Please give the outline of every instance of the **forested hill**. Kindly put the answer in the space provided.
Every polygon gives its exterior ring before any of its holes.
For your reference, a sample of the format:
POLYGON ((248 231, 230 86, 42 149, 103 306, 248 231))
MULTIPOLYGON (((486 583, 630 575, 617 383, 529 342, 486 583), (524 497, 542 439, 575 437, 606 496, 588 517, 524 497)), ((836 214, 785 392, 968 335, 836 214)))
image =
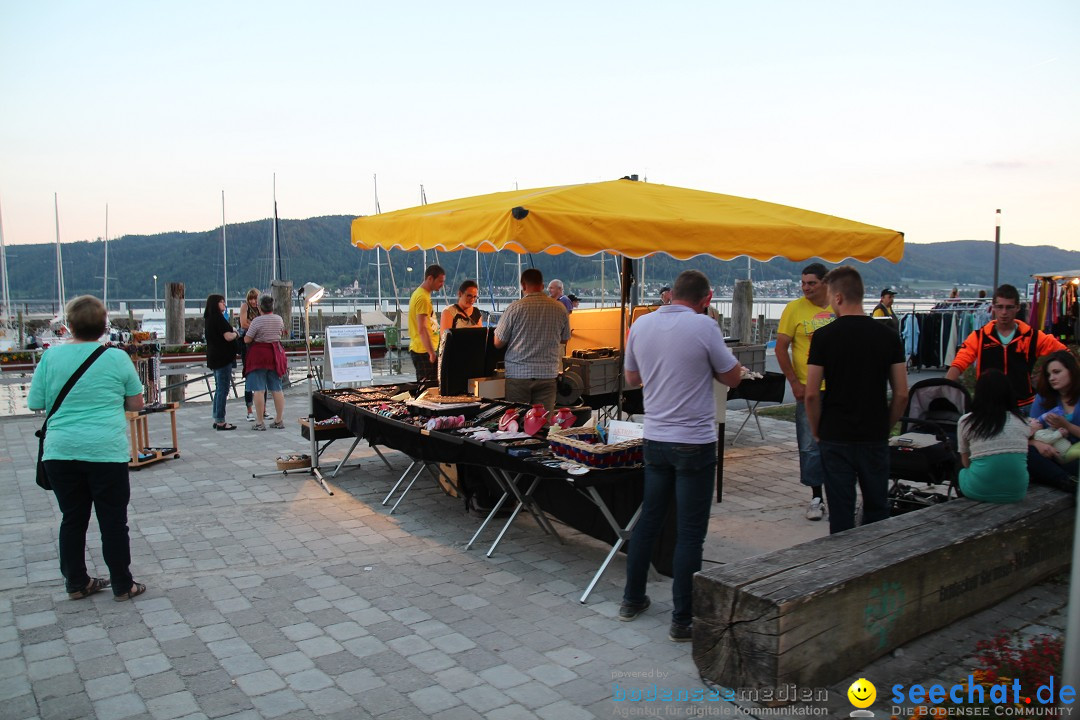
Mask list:
MULTIPOLYGON (((110 298, 150 298, 154 292, 153 275, 158 275, 160 297, 167 282, 184 282, 188 299, 223 291, 221 227, 201 233, 173 232, 149 236, 125 236, 109 241, 110 298)), ((362 294, 375 295, 376 280, 375 252, 358 250, 349 242, 351 215, 280 221, 282 276, 298 286, 311 280, 335 289, 358 283, 362 294)), ((896 265, 883 260, 857 264, 869 288, 909 285, 916 281, 990 286, 993 274, 993 242, 967 240, 928 244, 907 244, 904 259, 896 265)), ((226 226, 229 294, 236 297, 250 287, 267 288, 270 276, 270 219, 226 226)), ((15 300, 56 298, 54 244, 8 246, 7 252, 10 293, 15 300)), ((1080 253, 1049 246, 1032 247, 1005 244, 1001 246, 1000 279, 1022 287, 1034 272, 1080 269, 1080 253)), ((102 292, 105 244, 99 240, 64 243, 63 251, 66 296, 102 292)), ((683 263, 659 254, 646 260, 646 279, 650 284, 668 282, 687 266, 703 270, 719 288, 746 276, 746 258, 723 262, 704 257, 683 263)), ((600 264, 567 253, 558 256, 536 255, 523 259, 523 265, 539 267, 547 278, 560 277, 573 289, 599 286, 600 264)), ((481 285, 515 285, 516 260, 508 253, 481 255, 481 285)), ((422 271, 421 253, 392 253, 395 280, 403 294, 419 282, 422 271)), ((753 262, 754 281, 795 278, 806 263, 775 259, 767 263, 753 262)), ((477 274, 474 253, 439 254, 452 284, 477 274)), ((391 287, 385 254, 381 254, 383 291, 387 295, 391 287)), ((609 289, 614 285, 615 263, 607 261, 605 276, 609 289)))

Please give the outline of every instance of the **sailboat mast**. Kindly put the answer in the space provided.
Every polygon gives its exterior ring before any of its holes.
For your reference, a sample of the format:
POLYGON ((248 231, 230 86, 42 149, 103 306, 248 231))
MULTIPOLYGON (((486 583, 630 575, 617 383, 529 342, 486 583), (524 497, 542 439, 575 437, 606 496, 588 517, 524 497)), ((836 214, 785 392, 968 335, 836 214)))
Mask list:
POLYGON ((104 246, 103 303, 107 310, 108 306, 108 204, 105 205, 105 225, 104 246))
POLYGON ((11 315, 9 290, 6 260, 6 248, 3 235, 2 216, 0 212, 0 279, 3 283, 2 294, 2 300, 3 306, 0 312, 0 324, 6 324, 11 315))
MULTIPOLYGON (((381 313, 383 309, 382 303, 381 280, 381 264, 380 259, 379 248, 377 245, 375 249, 376 255, 377 283, 377 295, 378 309, 381 313)), ((381 214, 377 190, 377 174, 373 174, 375 209, 375 214, 381 214)), ((389 255, 387 250, 388 261, 389 266, 389 255)))
POLYGON ((62 323, 66 325, 66 317, 65 310, 66 302, 65 298, 62 259, 58 213, 58 196, 54 191, 54 211, 56 234, 56 252, 57 274, 57 283, 59 307, 58 315, 62 323))
POLYGON ((224 295, 227 303, 228 301, 227 259, 226 225, 225 214, 225 199, 224 192, 222 189, 222 234, 223 256, 224 295))
POLYGON ((278 174, 274 173, 273 178, 273 224, 270 229, 270 282, 272 283, 278 279, 278 174))

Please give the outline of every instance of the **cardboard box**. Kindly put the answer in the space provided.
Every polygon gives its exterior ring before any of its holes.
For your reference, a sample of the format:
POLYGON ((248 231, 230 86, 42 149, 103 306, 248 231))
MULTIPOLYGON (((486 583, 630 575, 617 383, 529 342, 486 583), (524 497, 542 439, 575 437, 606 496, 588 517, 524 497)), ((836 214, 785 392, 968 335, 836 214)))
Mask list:
POLYGON ((474 396, 491 399, 502 399, 505 395, 505 378, 501 377, 491 377, 487 378, 474 378, 468 380, 468 393, 474 396))

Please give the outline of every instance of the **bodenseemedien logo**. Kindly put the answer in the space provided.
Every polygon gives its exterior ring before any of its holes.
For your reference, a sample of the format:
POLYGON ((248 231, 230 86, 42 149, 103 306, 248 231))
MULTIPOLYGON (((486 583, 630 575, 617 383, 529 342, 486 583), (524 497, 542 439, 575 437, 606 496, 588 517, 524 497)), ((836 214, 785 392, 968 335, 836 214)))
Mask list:
POLYGON ((857 709, 852 711, 848 717, 874 717, 874 713, 866 709, 876 700, 876 687, 868 680, 864 678, 858 678, 849 688, 847 693, 849 701, 857 709))

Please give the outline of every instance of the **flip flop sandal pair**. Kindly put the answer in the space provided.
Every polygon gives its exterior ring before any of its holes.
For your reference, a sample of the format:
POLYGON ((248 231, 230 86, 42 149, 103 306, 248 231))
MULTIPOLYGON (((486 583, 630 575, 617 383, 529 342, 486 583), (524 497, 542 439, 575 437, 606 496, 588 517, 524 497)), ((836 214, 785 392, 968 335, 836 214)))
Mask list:
POLYGON ((103 578, 91 578, 87 586, 77 591, 68 593, 69 599, 74 600, 83 599, 97 593, 111 585, 110 581, 103 578))
POLYGON ((228 423, 224 423, 220 424, 215 423, 213 426, 214 429, 218 431, 224 431, 235 430, 237 426, 233 424, 228 423))
POLYGON ((140 583, 134 582, 132 586, 132 589, 125 593, 114 595, 114 601, 118 602, 122 602, 130 600, 144 593, 147 589, 146 585, 140 583))

